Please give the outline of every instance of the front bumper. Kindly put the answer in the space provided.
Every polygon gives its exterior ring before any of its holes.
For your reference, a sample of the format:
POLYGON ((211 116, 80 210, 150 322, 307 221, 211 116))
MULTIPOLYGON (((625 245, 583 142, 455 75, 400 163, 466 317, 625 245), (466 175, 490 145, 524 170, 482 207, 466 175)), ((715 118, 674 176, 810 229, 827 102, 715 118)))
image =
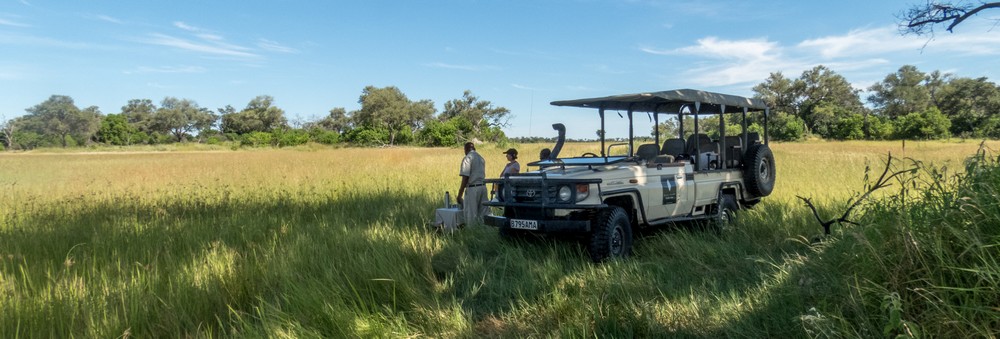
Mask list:
MULTIPOLYGON (((536 220, 538 224, 538 230, 528 230, 532 232, 547 233, 576 232, 589 232, 591 229, 591 221, 587 220, 536 220)), ((510 218, 499 216, 484 216, 484 222, 485 224, 503 229, 510 229, 510 218)))

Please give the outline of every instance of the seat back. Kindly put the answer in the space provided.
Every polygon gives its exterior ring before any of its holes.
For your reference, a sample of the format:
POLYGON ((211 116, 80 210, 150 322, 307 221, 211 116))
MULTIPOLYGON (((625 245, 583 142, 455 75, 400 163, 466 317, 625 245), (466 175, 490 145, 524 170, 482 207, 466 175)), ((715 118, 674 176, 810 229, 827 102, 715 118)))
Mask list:
POLYGON ((643 144, 638 147, 636 152, 636 156, 641 158, 648 162, 652 161, 659 153, 659 146, 656 144, 643 144))
POLYGON ((706 135, 708 134, 692 134, 687 140, 685 153, 694 155, 697 151, 697 145, 701 146, 702 150, 700 151, 705 152, 710 151, 714 149, 714 147, 706 147, 706 145, 712 144, 712 140, 706 135))
POLYGON ((726 148, 727 148, 725 155, 726 155, 726 162, 729 167, 738 167, 742 159, 742 155, 745 150, 742 144, 742 138, 739 136, 726 136, 725 139, 726 148))
POLYGON ((682 139, 678 138, 673 138, 665 140, 662 148, 660 153, 666 155, 670 155, 675 157, 681 154, 685 153, 685 143, 682 139))
POLYGON ((756 144, 760 142, 760 136, 758 132, 748 132, 748 142, 747 146, 756 144))

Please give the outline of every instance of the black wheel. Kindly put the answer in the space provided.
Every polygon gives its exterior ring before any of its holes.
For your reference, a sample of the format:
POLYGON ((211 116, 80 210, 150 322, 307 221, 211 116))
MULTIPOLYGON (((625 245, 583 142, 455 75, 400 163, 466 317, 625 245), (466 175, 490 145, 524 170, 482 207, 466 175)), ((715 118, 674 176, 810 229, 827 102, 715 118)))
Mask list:
POLYGON ((610 258, 623 258, 627 257, 631 254, 632 238, 632 230, 629 218, 624 209, 616 206, 604 211, 599 214, 591 234, 588 250, 592 260, 599 263, 610 258))
POLYGON ((731 230, 734 219, 739 208, 733 195, 729 194, 720 194, 719 201, 717 205, 713 209, 712 229, 720 234, 731 230))
POLYGON ((775 181, 775 164, 773 154, 767 145, 761 144, 750 146, 747 151, 744 161, 744 170, 743 174, 748 190, 752 195, 760 197, 767 196, 772 192, 775 181))
POLYGON ((598 155, 594 153, 590 152, 586 152, 581 155, 581 157, 598 157, 598 155))

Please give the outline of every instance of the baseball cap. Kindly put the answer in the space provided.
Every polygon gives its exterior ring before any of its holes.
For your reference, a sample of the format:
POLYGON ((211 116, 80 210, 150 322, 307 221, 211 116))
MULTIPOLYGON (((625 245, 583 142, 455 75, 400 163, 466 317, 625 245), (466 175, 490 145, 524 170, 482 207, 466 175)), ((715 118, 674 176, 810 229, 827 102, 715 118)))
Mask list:
POLYGON ((517 155, 518 153, 517 149, 511 148, 506 151, 502 153, 504 154, 508 154, 517 155))

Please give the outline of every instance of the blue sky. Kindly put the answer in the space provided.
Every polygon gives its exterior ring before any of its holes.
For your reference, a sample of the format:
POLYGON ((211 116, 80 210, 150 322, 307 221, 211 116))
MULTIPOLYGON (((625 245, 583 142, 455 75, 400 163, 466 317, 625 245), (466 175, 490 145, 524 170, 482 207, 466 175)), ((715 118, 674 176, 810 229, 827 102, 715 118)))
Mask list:
MULTIPOLYGON (((598 125, 596 111, 549 106, 550 101, 681 88, 694 88, 746 96, 772 72, 782 71, 790 79, 819 64, 826 65, 862 89, 909 63, 926 72, 940 70, 964 77, 987 77, 996 83, 1000 77, 1000 27, 993 27, 1000 11, 987 12, 959 26, 954 33, 941 32, 935 37, 898 36, 895 15, 917 1, 766 1, 541 0, 529 1, 450 0, 446 1, 73 1, 1 0, 0 5, 0 115, 10 120, 54 94, 70 95, 79 107, 98 106, 104 114, 118 113, 128 99, 147 98, 157 103, 167 96, 191 99, 212 110, 228 105, 241 109, 256 95, 272 95, 291 121, 308 121, 323 116, 333 107, 358 108, 357 100, 364 86, 397 86, 412 100, 431 99, 440 111, 446 101, 461 97, 464 90, 512 110, 508 136, 552 136, 551 123, 566 123, 570 138, 592 138, 598 125)), ((609 127, 609 136, 624 135, 624 127, 609 127)))

